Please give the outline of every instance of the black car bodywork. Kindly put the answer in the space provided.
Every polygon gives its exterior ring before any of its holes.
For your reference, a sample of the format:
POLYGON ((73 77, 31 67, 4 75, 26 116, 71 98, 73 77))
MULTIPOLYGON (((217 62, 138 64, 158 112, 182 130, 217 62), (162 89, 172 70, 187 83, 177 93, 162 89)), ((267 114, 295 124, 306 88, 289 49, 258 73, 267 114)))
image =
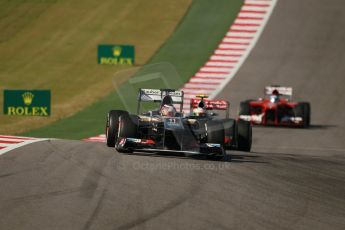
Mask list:
POLYGON ((186 154, 202 154, 221 158, 225 156, 224 145, 224 129, 221 122, 211 120, 206 122, 202 122, 188 117, 184 117, 182 112, 183 100, 183 91, 177 91, 169 89, 139 89, 137 115, 131 114, 123 110, 111 110, 108 114, 106 127, 107 145, 110 147, 114 147, 120 152, 126 152, 128 153, 136 151, 147 152, 178 152, 186 154), (180 108, 175 117, 164 117, 159 114, 159 110, 152 110, 144 113, 140 113, 141 105, 142 102, 155 102, 160 103, 160 107, 164 105, 173 105, 180 108))
POLYGON ((191 99, 190 105, 190 109, 191 113, 195 108, 201 107, 208 112, 203 116, 196 116, 190 115, 189 119, 194 118, 200 123, 206 123, 211 121, 216 122, 222 123, 224 130, 224 148, 228 150, 236 150, 245 151, 249 152, 251 150, 252 140, 252 126, 250 122, 238 119, 234 119, 229 117, 230 111, 230 104, 227 100, 218 99, 208 100, 206 95, 197 95, 195 99, 191 99), (222 110, 225 116, 222 116, 215 112, 221 112, 222 110))

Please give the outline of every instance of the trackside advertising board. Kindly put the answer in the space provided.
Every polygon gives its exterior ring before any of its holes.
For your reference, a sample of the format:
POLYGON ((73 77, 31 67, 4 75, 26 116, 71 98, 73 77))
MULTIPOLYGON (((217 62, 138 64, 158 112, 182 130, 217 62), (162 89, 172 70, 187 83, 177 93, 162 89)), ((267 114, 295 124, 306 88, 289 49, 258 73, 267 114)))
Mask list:
POLYGON ((51 112, 51 94, 50 90, 4 90, 4 94, 3 113, 6 115, 31 116, 50 116, 51 112))
POLYGON ((113 45, 101 44, 103 45, 98 45, 98 64, 109 65, 134 65, 135 57, 135 50, 133 45, 113 45))

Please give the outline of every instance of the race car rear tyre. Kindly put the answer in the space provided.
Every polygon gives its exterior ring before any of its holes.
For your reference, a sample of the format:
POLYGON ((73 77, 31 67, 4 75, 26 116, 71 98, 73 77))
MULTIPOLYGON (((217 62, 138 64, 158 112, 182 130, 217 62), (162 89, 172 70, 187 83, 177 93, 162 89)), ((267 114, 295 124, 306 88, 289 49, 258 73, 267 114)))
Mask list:
POLYGON ((295 111, 295 116, 298 117, 302 117, 303 121, 303 125, 300 127, 307 128, 310 126, 310 118, 311 114, 310 103, 306 102, 299 102, 294 109, 295 111))
POLYGON ((225 138, 224 128, 222 122, 214 120, 211 120, 207 122, 207 142, 210 143, 214 143, 221 144, 223 147, 224 143, 224 136, 225 138))
POLYGON ((235 137, 235 125, 236 121, 233 119, 224 119, 223 122, 224 131, 225 135, 225 144, 224 142, 225 149, 231 149, 233 141, 233 140, 235 137), (228 138, 233 138, 229 140, 228 139, 228 138))
POLYGON ((206 158, 210 160, 217 160, 219 161, 224 159, 225 155, 224 144, 225 134, 223 124, 223 122, 214 120, 211 120, 207 122, 207 143, 211 143, 220 144, 222 149, 223 149, 223 154, 221 155, 207 155, 206 158))
POLYGON ((128 112, 127 111, 119 110, 111 110, 108 114, 107 118, 106 127, 106 143, 108 147, 115 147, 115 144, 117 140, 118 132, 119 117, 124 114, 128 114, 128 112))
POLYGON ((242 120, 238 120, 237 123, 237 149, 241 151, 243 151, 250 152, 252 143, 252 126, 250 122, 242 120))
POLYGON ((239 115, 251 115, 250 110, 250 104, 249 104, 251 100, 247 100, 242 102, 241 101, 240 106, 239 115))
MULTIPOLYGON (((124 114, 119 117, 119 119, 118 138, 137 138, 138 136, 138 128, 139 120, 138 116, 134 115, 124 114)), ((119 152, 128 153, 130 153, 134 151, 131 149, 125 149, 121 148, 118 146, 116 146, 116 150, 119 152)))

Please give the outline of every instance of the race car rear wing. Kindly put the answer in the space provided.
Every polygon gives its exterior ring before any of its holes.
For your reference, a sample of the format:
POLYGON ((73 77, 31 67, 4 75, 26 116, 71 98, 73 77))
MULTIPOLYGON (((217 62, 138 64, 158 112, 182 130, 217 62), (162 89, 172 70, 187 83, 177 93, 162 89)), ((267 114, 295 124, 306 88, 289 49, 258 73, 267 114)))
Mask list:
POLYGON ((172 89, 146 89, 140 88, 139 91, 138 100, 138 104, 137 111, 139 115, 140 107, 140 103, 143 102, 157 102, 164 103, 163 99, 168 99, 170 98, 165 98, 165 96, 169 95, 172 100, 168 103, 174 104, 178 104, 180 108, 180 112, 182 112, 183 106, 183 101, 184 93, 183 91, 179 91, 172 89))
POLYGON ((291 98, 292 96, 292 91, 293 93, 292 87, 273 86, 266 86, 265 89, 265 95, 267 96, 272 95, 273 91, 276 90, 278 91, 280 95, 285 96, 291 98))
POLYGON ((193 98, 195 99, 191 99, 190 106, 190 110, 192 111, 193 109, 198 107, 200 102, 203 100, 204 104, 204 108, 207 110, 222 110, 226 111, 226 118, 230 117, 229 116, 230 103, 228 101, 224 100, 212 100, 201 98, 193 98))

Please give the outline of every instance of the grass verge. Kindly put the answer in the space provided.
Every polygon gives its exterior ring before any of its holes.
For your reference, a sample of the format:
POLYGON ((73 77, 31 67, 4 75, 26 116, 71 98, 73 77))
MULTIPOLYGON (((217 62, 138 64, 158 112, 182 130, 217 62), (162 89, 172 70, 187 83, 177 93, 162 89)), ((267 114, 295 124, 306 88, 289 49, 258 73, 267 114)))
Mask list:
MULTIPOLYGON (((192 0, 152 0, 148 1, 136 0, 125 1, 119 0, 106 0, 100 1, 87 0, 0 0, 0 90, 7 89, 52 89, 52 117, 34 117, 6 116, 0 113, 0 134, 18 134, 30 129, 37 128, 70 116, 108 95, 114 89, 110 83, 115 72, 129 67, 123 66, 106 66, 97 64, 97 44, 133 44, 136 48, 136 65, 140 66, 146 63, 160 47, 171 35, 180 20, 185 14, 192 0)), ((0 108, 2 108, 4 94, 0 93, 0 108)), ((116 79, 120 82, 127 79, 116 79)))
MULTIPOLYGON (((109 95, 71 117, 61 120, 43 128, 24 133, 23 135, 39 137, 50 137, 74 139, 79 139, 103 133, 107 112, 112 109, 117 108, 124 108, 133 112, 136 107, 136 93, 135 88, 140 87, 149 87, 158 88, 167 86, 166 80, 169 87, 179 87, 190 78, 209 57, 220 41, 235 18, 243 2, 242 0, 220 0, 216 1, 202 0, 195 0, 192 4, 184 19, 173 34, 148 63, 150 65, 142 70, 132 78, 133 82, 127 82, 121 85, 117 90, 110 93, 109 95), (165 76, 162 78, 155 78, 156 74, 165 76), (139 81, 143 76, 147 79, 143 82, 139 81)), ((128 72, 122 73, 121 72, 114 77, 115 83, 119 85, 117 78, 123 76, 130 75, 128 72)), ((112 87, 113 83, 109 82, 112 87)))

